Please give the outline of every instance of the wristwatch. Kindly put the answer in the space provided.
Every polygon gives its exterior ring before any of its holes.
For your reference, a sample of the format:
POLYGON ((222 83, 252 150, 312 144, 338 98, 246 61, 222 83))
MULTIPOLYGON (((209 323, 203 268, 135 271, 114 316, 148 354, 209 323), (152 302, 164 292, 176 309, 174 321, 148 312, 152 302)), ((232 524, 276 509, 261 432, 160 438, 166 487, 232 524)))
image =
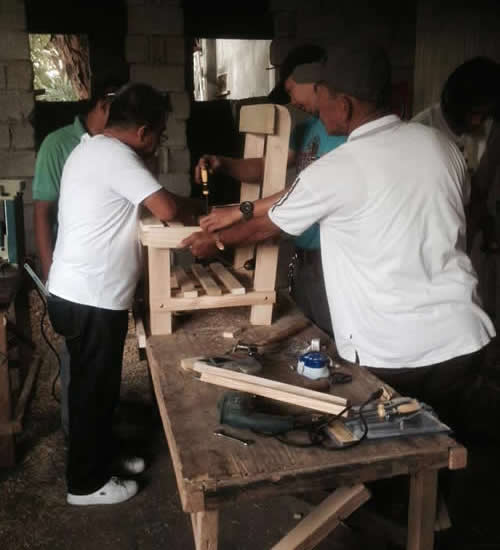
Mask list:
POLYGON ((239 208, 241 212, 243 215, 243 219, 248 221, 248 220, 252 219, 254 212, 254 206, 253 202, 249 201, 245 201, 240 204, 239 208))
POLYGON ((218 250, 222 251, 225 250, 225 246, 223 242, 220 239, 219 233, 214 233, 215 243, 216 246, 218 250))

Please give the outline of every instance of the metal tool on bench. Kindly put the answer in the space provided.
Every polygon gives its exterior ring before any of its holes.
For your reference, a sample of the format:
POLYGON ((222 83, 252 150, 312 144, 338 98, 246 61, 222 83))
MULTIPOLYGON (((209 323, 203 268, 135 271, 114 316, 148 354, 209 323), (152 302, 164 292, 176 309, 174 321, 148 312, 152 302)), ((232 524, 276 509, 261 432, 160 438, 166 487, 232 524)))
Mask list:
POLYGON ((232 434, 227 433, 225 430, 219 429, 220 430, 216 430, 212 433, 216 436, 221 437, 235 441, 245 446, 249 446, 255 443, 255 441, 250 439, 246 439, 240 438, 232 434))
POLYGON ((340 447, 351 444, 363 438, 372 439, 399 437, 437 433, 443 433, 451 431, 449 427, 440 421, 431 408, 415 399, 408 397, 399 397, 388 401, 368 404, 360 412, 360 407, 353 407, 351 416, 346 419, 336 419, 325 429, 335 445, 340 447))
POLYGON ((200 364, 216 367, 252 375, 262 371, 262 366, 255 356, 256 355, 244 354, 239 354, 233 353, 231 354, 217 356, 197 357, 193 365, 200 364))

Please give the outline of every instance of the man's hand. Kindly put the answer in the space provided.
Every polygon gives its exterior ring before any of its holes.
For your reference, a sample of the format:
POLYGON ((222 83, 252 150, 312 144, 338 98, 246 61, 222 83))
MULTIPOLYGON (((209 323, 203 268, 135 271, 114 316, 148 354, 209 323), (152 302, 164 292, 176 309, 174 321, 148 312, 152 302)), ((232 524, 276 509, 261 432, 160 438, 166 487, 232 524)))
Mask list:
POLYGON ((195 257, 200 258, 208 258, 216 255, 218 251, 215 241, 215 236, 212 234, 204 231, 202 232, 197 232, 192 234, 181 242, 181 247, 188 248, 195 257))
POLYGON ((221 162, 217 156, 213 155, 203 155, 199 160, 196 166, 194 175, 196 183, 201 184, 201 168, 207 168, 208 172, 212 174, 216 172, 220 169, 221 162))
POLYGON ((229 207, 214 208, 209 215, 201 217, 199 222, 201 227, 204 231, 213 232, 232 225, 238 222, 242 219, 242 214, 238 206, 231 206, 229 207))

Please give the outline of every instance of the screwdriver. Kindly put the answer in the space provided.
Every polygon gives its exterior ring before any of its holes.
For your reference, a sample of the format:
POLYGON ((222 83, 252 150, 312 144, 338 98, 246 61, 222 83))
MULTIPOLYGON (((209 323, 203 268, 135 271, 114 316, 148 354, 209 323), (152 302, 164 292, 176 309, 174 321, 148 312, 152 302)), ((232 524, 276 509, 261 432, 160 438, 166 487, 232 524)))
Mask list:
POLYGON ((205 205, 206 213, 208 216, 209 212, 209 197, 208 176, 208 172, 206 167, 201 167, 200 173, 201 171, 202 190, 202 194, 205 198, 205 205))

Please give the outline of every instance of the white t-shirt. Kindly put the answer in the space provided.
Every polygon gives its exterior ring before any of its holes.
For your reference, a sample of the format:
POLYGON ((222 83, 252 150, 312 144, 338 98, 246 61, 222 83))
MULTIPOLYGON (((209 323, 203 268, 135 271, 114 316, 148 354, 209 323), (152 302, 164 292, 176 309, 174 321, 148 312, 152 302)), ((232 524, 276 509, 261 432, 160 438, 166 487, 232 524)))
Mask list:
POLYGON ((389 115, 363 125, 351 133, 347 142, 318 160, 303 171, 287 194, 274 205, 269 214, 272 221, 288 234, 298 235, 315 222, 320 222, 322 259, 327 293, 338 352, 347 360, 354 361, 357 353, 361 364, 373 367, 400 368, 430 365, 478 350, 486 344, 495 333, 491 321, 481 308, 476 293, 477 279, 465 250, 464 186, 465 163, 457 147, 441 133, 420 124, 404 123, 396 115, 389 115))
POLYGON ((162 188, 145 166, 138 155, 129 147, 116 139, 101 135, 91 137, 86 134, 68 158, 63 170, 59 203, 58 234, 49 276, 48 287, 51 293, 67 300, 86 305, 113 310, 127 309, 131 306, 136 285, 141 272, 141 249, 138 237, 139 204, 147 197, 162 188))

